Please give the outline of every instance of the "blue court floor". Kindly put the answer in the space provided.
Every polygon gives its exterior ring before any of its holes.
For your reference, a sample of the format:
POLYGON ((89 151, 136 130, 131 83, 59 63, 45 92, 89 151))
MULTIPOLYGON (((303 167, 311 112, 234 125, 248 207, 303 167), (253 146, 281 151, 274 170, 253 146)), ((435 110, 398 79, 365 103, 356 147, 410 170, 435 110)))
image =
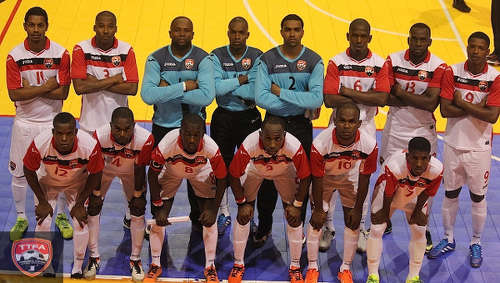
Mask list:
MULTIPOLYGON (((470 202, 467 190, 463 189, 455 232, 458 247, 454 252, 442 259, 430 260, 424 259, 421 275, 424 282, 467 282, 471 283, 488 282, 500 282, 500 196, 498 192, 500 181, 500 162, 492 160, 491 177, 488 196, 488 218, 482 240, 484 261, 481 268, 473 269, 469 267, 468 248, 471 231, 470 202)), ((119 183, 115 181, 106 198, 101 219, 100 251, 102 261, 100 275, 129 275, 128 266, 128 257, 130 253, 130 233, 121 226, 124 213, 124 203, 119 183)), ((167 232, 162 255, 163 277, 176 278, 203 278, 204 252, 201 233, 191 232, 190 223, 179 223, 167 227, 167 232)), ((244 279, 254 281, 287 281, 289 258, 282 206, 278 204, 275 214, 272 235, 262 248, 255 249, 249 241, 246 252, 246 271, 244 279)), ((402 213, 398 212, 392 217, 393 233, 384 237, 384 251, 380 266, 381 282, 404 282, 408 271, 408 252, 409 231, 402 213)), ((16 215, 11 193, 10 184, 11 177, 7 169, 12 119, 3 117, 0 121, 0 184, 0 197, 4 204, 0 206, 0 226, 2 231, 8 231, 15 221, 16 215)), ((336 275, 340 266, 343 249, 342 236, 344 227, 341 207, 338 203, 336 210, 335 225, 338 234, 331 248, 325 253, 320 253, 320 282, 338 282, 336 275)), ((220 279, 226 279, 232 266, 232 249, 230 229, 227 229, 225 235, 219 238, 216 265, 220 279)), ((437 243, 443 234, 440 209, 444 193, 441 188, 435 199, 430 220, 430 225, 434 242, 437 243)), ((367 274, 366 255, 357 254, 352 267, 355 282, 365 282, 367 274)), ((189 208, 184 184, 175 199, 172 216, 188 215, 189 208)), ((72 241, 65 241, 64 258, 64 273, 70 273, 72 260, 72 241)), ((35 219, 32 193, 28 190, 27 211, 30 222, 30 231, 34 226, 35 219)), ((150 265, 149 244, 145 240, 142 252, 142 257, 145 270, 150 265)), ((500 155, 500 141, 493 139, 493 154, 500 155)), ((231 211, 234 220, 236 209, 232 195, 230 195, 231 211)), ((302 257, 302 268, 307 266, 306 249, 304 246, 302 257)), ((151 123, 140 123, 146 128, 151 129, 151 123)), ((2 259, 10 258, 9 254, 2 254, 2 259)), ((372 177, 372 187, 377 176, 375 173, 372 177)), ((442 152, 442 141, 440 141, 440 152, 442 152)))

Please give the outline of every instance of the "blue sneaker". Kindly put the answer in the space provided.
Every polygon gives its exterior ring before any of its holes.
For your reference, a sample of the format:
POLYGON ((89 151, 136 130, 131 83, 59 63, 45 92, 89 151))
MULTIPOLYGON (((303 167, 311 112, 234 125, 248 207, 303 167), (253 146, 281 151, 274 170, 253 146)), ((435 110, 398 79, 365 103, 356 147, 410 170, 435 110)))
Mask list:
POLYGON ((217 222, 218 235, 220 236, 224 235, 227 227, 231 225, 231 216, 225 216, 224 214, 220 214, 218 217, 217 222))
POLYGON ((471 267, 475 268, 479 268, 481 265, 483 260, 482 255, 482 248, 480 244, 474 244, 469 247, 470 251, 470 261, 471 267))
POLYGON ((449 241, 445 238, 440 241, 438 245, 437 245, 428 253, 428 257, 429 259, 433 259, 437 258, 446 253, 455 250, 456 244, 455 240, 454 238, 453 243, 447 242, 449 241))

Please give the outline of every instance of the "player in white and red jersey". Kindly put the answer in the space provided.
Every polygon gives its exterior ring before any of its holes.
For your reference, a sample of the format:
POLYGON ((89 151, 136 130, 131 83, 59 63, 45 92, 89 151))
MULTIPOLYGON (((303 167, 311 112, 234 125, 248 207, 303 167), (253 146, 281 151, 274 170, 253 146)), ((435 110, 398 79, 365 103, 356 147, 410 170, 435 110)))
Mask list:
POLYGON ((310 170, 307 156, 299 140, 290 133, 285 132, 286 124, 282 118, 271 115, 267 115, 260 129, 247 136, 235 155, 230 165, 229 176, 231 186, 238 208, 237 220, 233 229, 234 264, 228 279, 228 283, 240 283, 244 274, 244 253, 250 229, 250 221, 253 217, 255 201, 261 184, 264 179, 272 180, 283 202, 287 224, 287 233, 291 259, 289 273, 292 282, 303 282, 300 266, 300 259, 302 247, 302 238, 303 232, 301 214, 301 210, 310 182, 310 170))
POLYGON ((362 121, 359 119, 360 111, 356 104, 348 102, 338 107, 333 125, 323 131, 314 139, 311 151, 311 161, 313 210, 307 234, 307 245, 309 266, 306 277, 306 282, 317 282, 319 274, 318 259, 318 249, 319 239, 324 220, 321 216, 329 209, 330 199, 334 191, 338 190, 343 208, 345 225, 344 232, 344 251, 343 260, 338 277, 341 283, 353 282, 350 266, 354 257, 360 232, 360 223, 362 215, 362 208, 367 194, 371 174, 376 171, 378 148, 375 138, 364 131, 358 131, 362 121))
POLYGON ((388 56, 384 66, 388 68, 391 91, 387 104, 391 106, 383 132, 380 159, 381 164, 390 155, 406 148, 409 140, 417 135, 427 138, 431 144, 431 154, 437 154, 437 136, 435 126, 435 119, 433 113, 439 103, 441 81, 446 65, 444 61, 429 52, 428 48, 431 44, 431 30, 426 24, 416 23, 410 28, 408 40, 409 49, 397 52, 388 56))
POLYGON ((137 91, 138 75, 135 54, 130 44, 116 39, 115 34, 117 30, 115 14, 108 11, 102 11, 96 15, 94 28, 95 36, 91 39, 80 42, 73 49, 71 69, 71 75, 76 93, 82 96, 82 105, 79 122, 81 129, 91 133, 111 120, 111 113, 116 107, 128 107, 128 95, 135 95, 137 91))
POLYGON ((382 237, 387 224, 396 209, 404 210, 409 225, 411 237, 409 245, 409 272, 406 283, 417 283, 421 282, 419 275, 426 246, 425 232, 430 210, 429 202, 438 190, 442 179, 443 169, 442 163, 431 154, 431 144, 425 137, 415 137, 409 141, 407 151, 396 152, 387 159, 382 166, 381 172, 374 189, 371 206, 371 221, 370 234, 367 247, 368 283, 379 283, 378 269, 383 248, 383 242, 382 237))
MULTIPOLYGON (((331 125, 335 116, 335 108, 344 103, 351 102, 356 103, 360 110, 361 130, 367 131, 370 136, 376 137, 376 127, 374 118, 378 112, 378 106, 385 106, 390 90, 387 65, 384 69, 384 59, 371 51, 368 46, 372 38, 370 25, 365 19, 359 18, 352 21, 349 27, 349 31, 346 36, 349 43, 348 49, 332 58, 329 62, 323 88, 325 106, 334 108, 330 118, 331 125)), ((337 197, 333 196, 331 201, 327 219, 320 242, 320 251, 328 251, 332 238, 331 234, 335 231, 333 225, 333 214, 337 197)), ((358 244, 358 250, 362 252, 366 251, 366 240, 368 235, 365 225, 365 220, 368 213, 368 200, 365 200, 360 227, 361 233, 358 244)))
POLYGON ((34 139, 28 149, 23 159, 25 176, 37 199, 36 210, 35 209, 37 223, 36 231, 49 232, 58 193, 65 194, 75 230, 73 238, 74 242, 74 262, 71 274, 71 278, 82 278, 82 266, 88 241, 87 214, 85 204, 91 192, 100 186, 104 163, 99 145, 96 140, 83 131, 78 131, 74 117, 65 111, 56 115, 53 121, 53 129, 45 130, 34 139))
POLYGON ((464 183, 468 186, 472 204, 471 210, 472 222, 472 237, 470 243, 470 262, 472 267, 479 267, 482 262, 482 251, 480 239, 486 221, 487 207, 485 196, 487 192, 490 173, 491 159, 492 125, 497 121, 500 111, 500 72, 487 65, 486 57, 489 53, 489 37, 481 32, 475 32, 469 36, 467 50, 468 58, 466 62, 460 63, 447 68, 443 81, 443 90, 441 94, 441 110, 442 116, 448 118, 444 141, 444 163, 445 167, 444 176, 445 197, 443 201, 442 212, 445 237, 428 256, 432 259, 455 249, 454 228, 459 202, 458 196, 464 183))
POLYGON ((181 122, 181 128, 172 130, 164 136, 152 153, 148 177, 151 199, 151 210, 156 222, 151 227, 150 242, 152 261, 151 265, 144 281, 154 282, 161 273, 160 258, 165 232, 165 226, 169 224, 167 219, 171 210, 175 195, 180 186, 183 179, 187 179, 192 185, 201 213, 199 220, 203 227, 203 239, 205 250, 205 266, 204 275, 208 283, 219 282, 214 264, 218 237, 216 221, 217 214, 226 186, 227 169, 217 145, 205 132, 205 122, 198 114, 186 113, 181 122))
POLYGON ((100 267, 100 258, 98 244, 100 225, 100 213, 104 199, 113 179, 116 177, 120 179, 131 213, 131 222, 130 226, 132 247, 130 258, 130 268, 133 281, 142 281, 144 274, 140 257, 144 236, 145 220, 144 216, 146 205, 145 192, 146 188, 145 167, 149 164, 154 142, 152 134, 135 123, 132 111, 126 107, 119 107, 113 111, 110 123, 101 127, 94 132, 94 137, 99 143, 105 162, 100 190, 93 192, 98 198, 94 199, 97 203, 95 211, 88 210, 89 240, 89 257, 88 264, 84 270, 84 277, 88 279, 94 279, 100 267))
POLYGON ((12 129, 9 168, 12 175, 11 187, 16 208, 17 220, 10 233, 10 240, 19 240, 28 227, 25 212, 27 182, 23 174, 22 159, 31 141, 43 130, 51 127, 52 120, 56 114, 62 110, 62 101, 66 99, 68 94, 70 81, 69 73, 70 59, 68 51, 60 45, 49 40, 45 35, 48 28, 48 16, 45 10, 39 7, 33 7, 26 12, 23 25, 28 37, 8 53, 6 65, 6 78, 9 97, 17 107, 12 129))

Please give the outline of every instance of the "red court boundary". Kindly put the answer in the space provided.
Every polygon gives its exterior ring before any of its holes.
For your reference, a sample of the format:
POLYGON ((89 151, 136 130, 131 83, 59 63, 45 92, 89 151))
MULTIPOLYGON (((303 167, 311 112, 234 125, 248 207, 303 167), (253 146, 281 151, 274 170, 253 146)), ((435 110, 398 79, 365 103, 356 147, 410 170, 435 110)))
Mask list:
POLYGON ((0 35, 0 45, 1 45, 6 34, 19 7, 22 1, 23 0, 17 0, 17 1, 12 11, 11 12, 9 17, 0 35))

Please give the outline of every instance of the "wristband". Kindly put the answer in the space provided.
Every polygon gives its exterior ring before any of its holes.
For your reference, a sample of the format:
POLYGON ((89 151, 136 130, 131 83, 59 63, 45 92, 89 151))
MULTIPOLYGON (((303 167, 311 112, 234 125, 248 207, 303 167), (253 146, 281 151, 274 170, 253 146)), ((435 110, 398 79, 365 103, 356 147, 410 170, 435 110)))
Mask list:
POLYGON ((297 208, 301 208, 303 204, 303 203, 302 201, 294 200, 292 205, 297 208))
POLYGON ((155 207, 159 207, 163 205, 163 201, 161 198, 160 200, 154 201, 152 201, 152 203, 155 207))
POLYGON ((186 83, 184 82, 182 82, 183 87, 183 91, 186 92, 186 83))

